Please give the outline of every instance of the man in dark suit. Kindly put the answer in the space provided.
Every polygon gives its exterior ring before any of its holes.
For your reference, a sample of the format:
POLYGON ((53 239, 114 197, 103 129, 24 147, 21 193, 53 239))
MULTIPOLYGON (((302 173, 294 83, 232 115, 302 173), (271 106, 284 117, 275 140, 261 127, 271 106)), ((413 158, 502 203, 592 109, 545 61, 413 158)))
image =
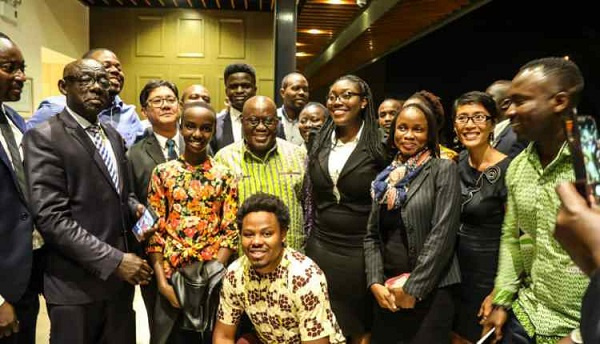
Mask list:
POLYGON ((505 113, 510 103, 508 96, 508 91, 512 82, 506 80, 498 80, 493 83, 486 89, 486 93, 490 94, 496 102, 498 108, 499 116, 498 122, 495 127, 493 135, 493 140, 492 144, 494 148, 510 157, 511 159, 517 156, 521 151, 527 147, 528 141, 522 140, 518 140, 516 134, 513 130, 510 124, 510 120, 506 117, 505 113))
MULTIPOLYGON (((152 126, 151 133, 139 142, 133 145, 128 153, 132 180, 131 184, 138 200, 146 206, 149 180, 152 172, 157 165, 176 158, 183 153, 185 145, 178 129, 179 110, 178 91, 176 85, 171 82, 163 80, 151 80, 145 85, 140 94, 139 100, 142 105, 142 112, 148 119, 152 126)), ((152 281, 147 285, 142 287, 141 290, 147 312, 150 329, 152 325, 156 296, 156 284, 152 281)), ((145 250, 141 249, 137 251, 142 257, 146 257, 145 250)))
POLYGON ((4 104, 5 101, 19 101, 26 76, 24 71, 25 65, 21 51, 11 39, 0 32, 0 230, 0 293, 0 343, 35 343, 35 334, 36 320, 39 307, 38 294, 30 277, 33 263, 32 237, 33 229, 33 218, 30 213, 26 199, 27 192, 22 163, 22 157, 19 148, 25 127, 25 122, 14 110, 4 104))
POLYGON ((66 96, 67 106, 62 112, 27 132, 23 141, 26 174, 32 211, 37 225, 46 242, 47 262, 44 278, 44 292, 51 324, 51 343, 135 343, 135 317, 132 307, 134 284, 147 284, 153 272, 147 262, 128 252, 127 236, 136 217, 140 215, 144 208, 129 191, 128 164, 123 140, 115 129, 98 122, 98 115, 108 104, 110 82, 105 68, 96 60, 84 59, 67 64, 58 85, 61 92, 66 96))
POLYGON ((222 148, 234 142, 238 142, 242 140, 242 127, 241 116, 244 103, 256 94, 256 74, 254 68, 247 64, 231 64, 226 67, 224 73, 225 91, 230 105, 228 111, 217 117, 216 130, 210 144, 211 150, 215 154, 222 148))

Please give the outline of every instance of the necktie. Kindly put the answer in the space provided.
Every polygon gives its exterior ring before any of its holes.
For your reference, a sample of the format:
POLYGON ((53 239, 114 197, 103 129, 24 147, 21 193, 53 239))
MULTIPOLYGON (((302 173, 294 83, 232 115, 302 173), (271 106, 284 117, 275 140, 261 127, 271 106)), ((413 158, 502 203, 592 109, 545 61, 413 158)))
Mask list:
POLYGON ((173 139, 169 139, 166 141, 166 145, 168 150, 168 161, 173 160, 177 158, 177 153, 175 150, 175 142, 173 139))
POLYGON ((13 132, 6 115, 3 111, 0 110, 0 130, 7 144, 7 145, 13 166, 19 188, 24 196, 26 193, 26 186, 24 173, 22 161, 16 140, 13 132))
POLYGON ((106 166, 110 176, 117 190, 119 190, 119 177, 117 169, 114 162, 109 153, 104 141, 103 136, 101 129, 98 125, 90 125, 86 130, 92 134, 92 140, 97 149, 97 150, 100 155, 106 166))

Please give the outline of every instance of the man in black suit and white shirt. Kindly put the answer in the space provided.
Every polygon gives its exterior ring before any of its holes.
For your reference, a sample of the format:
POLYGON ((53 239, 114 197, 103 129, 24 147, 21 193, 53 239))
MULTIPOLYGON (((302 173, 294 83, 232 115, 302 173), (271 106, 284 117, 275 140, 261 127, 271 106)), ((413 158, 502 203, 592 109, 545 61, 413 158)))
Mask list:
POLYGON ((27 193, 21 153, 19 148, 25 127, 25 121, 12 109, 4 104, 5 101, 19 101, 25 78, 25 63, 21 51, 11 39, 0 32, 0 239, 0 330, 0 343, 35 343, 35 334, 36 320, 39 307, 38 295, 39 289, 31 275, 33 263, 33 248, 39 248, 42 243, 38 232, 37 239, 32 244, 33 220, 27 202, 27 193))
POLYGON ((125 154, 125 144, 115 128, 98 123, 98 115, 109 103, 108 90, 110 86, 107 72, 99 62, 87 58, 67 64, 58 85, 61 92, 66 96, 67 106, 62 112, 27 132, 23 140, 26 173, 32 210, 37 225, 46 242, 48 256, 44 279, 44 292, 51 324, 51 343, 135 343, 135 315, 132 308, 133 285, 148 283, 153 272, 147 262, 128 252, 127 235, 144 208, 129 191, 128 163, 125 154))

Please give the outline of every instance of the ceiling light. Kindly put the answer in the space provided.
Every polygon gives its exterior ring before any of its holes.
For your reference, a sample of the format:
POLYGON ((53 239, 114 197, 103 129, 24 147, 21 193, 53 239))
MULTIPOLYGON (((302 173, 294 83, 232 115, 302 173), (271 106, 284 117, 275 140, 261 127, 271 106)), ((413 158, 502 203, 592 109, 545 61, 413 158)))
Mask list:
POLYGON ((303 52, 297 52, 296 55, 296 57, 305 57, 314 56, 314 54, 303 52))

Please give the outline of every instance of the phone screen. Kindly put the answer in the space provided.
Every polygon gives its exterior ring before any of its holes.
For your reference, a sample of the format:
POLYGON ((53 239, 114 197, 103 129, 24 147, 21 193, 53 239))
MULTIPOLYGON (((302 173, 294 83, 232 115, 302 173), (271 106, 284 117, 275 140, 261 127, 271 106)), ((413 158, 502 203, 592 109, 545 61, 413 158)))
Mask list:
POLYGON ((159 218, 156 215, 150 208, 151 207, 146 207, 146 208, 142 216, 138 220, 135 225, 132 229, 133 233, 138 241, 143 241, 143 234, 151 229, 159 218))
POLYGON ((576 179, 576 186, 579 192, 589 201, 590 195, 594 198, 597 204, 600 204, 600 144, 597 126, 595 120, 590 116, 577 116, 565 119, 565 130, 573 156, 576 179))

